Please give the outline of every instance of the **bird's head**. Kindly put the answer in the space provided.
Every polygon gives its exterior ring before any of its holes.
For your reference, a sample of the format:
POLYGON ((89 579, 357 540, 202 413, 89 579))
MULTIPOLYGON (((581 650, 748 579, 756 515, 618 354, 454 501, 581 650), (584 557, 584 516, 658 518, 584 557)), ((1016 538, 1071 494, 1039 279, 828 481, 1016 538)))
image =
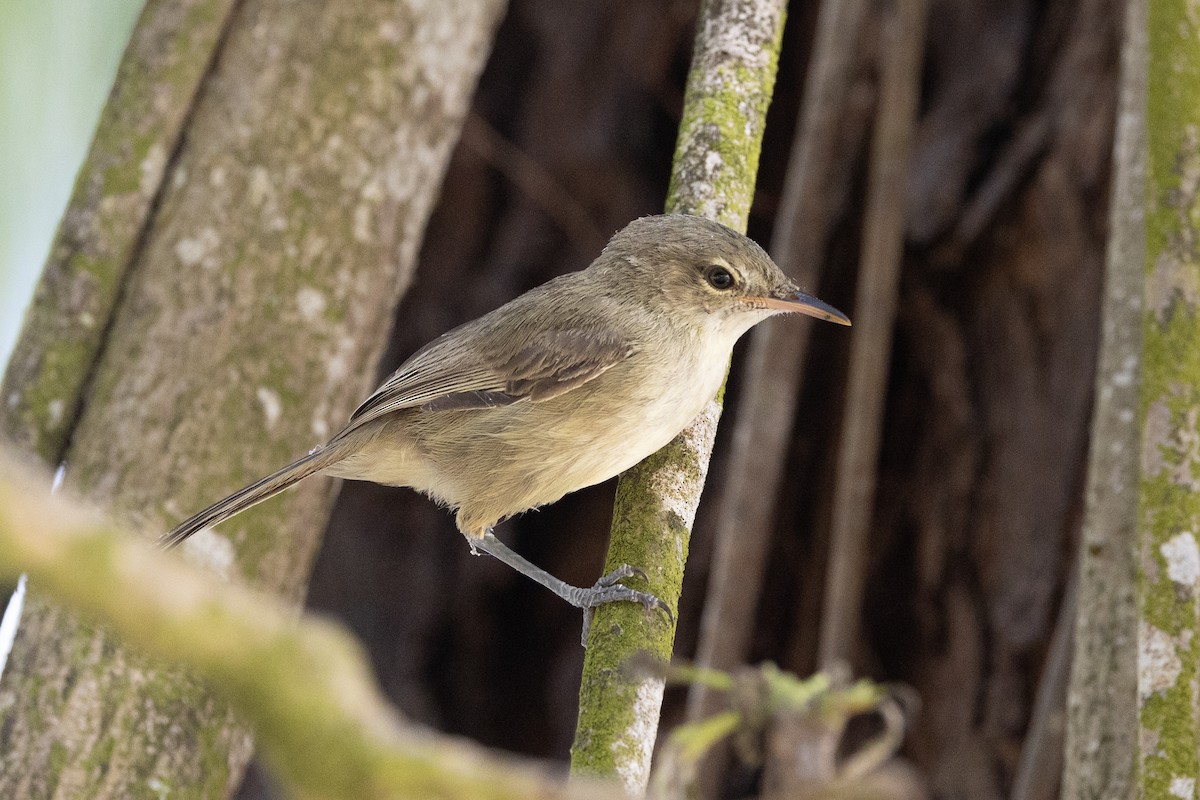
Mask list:
POLYGON ((616 258, 603 259, 618 272, 626 272, 631 290, 647 295, 647 301, 660 304, 670 313, 716 325, 738 337, 760 320, 780 313, 798 313, 845 325, 851 322, 842 312, 800 289, 754 241, 719 223, 695 216, 676 214, 645 217, 633 221, 611 238, 605 254, 616 258))

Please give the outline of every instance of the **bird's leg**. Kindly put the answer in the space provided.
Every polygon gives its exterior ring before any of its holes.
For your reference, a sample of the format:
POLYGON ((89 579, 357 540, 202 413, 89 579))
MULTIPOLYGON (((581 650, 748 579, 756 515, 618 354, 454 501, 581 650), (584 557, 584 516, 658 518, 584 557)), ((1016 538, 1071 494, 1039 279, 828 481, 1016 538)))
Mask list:
POLYGON ((646 609, 657 608, 673 622, 673 615, 667 604, 652 594, 635 590, 620 583, 623 579, 636 576, 646 579, 645 572, 629 565, 624 565, 603 576, 591 587, 576 587, 557 578, 533 564, 513 551, 488 531, 481 539, 469 539, 472 550, 487 553, 548 589, 572 605, 583 610, 584 618, 582 641, 586 646, 593 608, 612 602, 628 601, 641 603, 646 609))

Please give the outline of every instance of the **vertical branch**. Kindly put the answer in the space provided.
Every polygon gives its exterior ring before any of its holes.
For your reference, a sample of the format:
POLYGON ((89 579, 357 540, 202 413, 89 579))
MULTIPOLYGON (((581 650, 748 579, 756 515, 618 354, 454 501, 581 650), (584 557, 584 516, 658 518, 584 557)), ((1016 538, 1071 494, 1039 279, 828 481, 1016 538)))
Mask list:
MULTIPOLYGON (((765 118, 774 83, 784 20, 784 0, 706 0, 701 7, 667 207, 668 212, 699 214, 744 231, 753 193, 765 118)), ((630 604, 613 604, 596 610, 584 663, 576 737, 572 753, 574 773, 618 777, 631 795, 645 791, 664 687, 660 677, 629 674, 623 667, 636 652, 645 651, 662 660, 670 658, 675 626, 630 604)), ((677 609, 691 528, 704 482, 721 407, 719 397, 669 445, 623 475, 619 483, 606 570, 628 562, 647 571, 650 590, 677 609)))
POLYGON ((881 423, 904 243, 906 183, 919 97, 927 8, 925 0, 897 0, 891 4, 889 30, 885 34, 879 105, 872 147, 861 272, 853 317, 848 386, 836 471, 831 528, 830 561, 827 577, 819 656, 822 665, 849 660, 857 637, 870 521, 872 515, 881 423))
POLYGON ((814 37, 813 51, 803 94, 803 100, 792 145, 771 249, 778 262, 803 285, 815 286, 830 227, 849 196, 847 155, 854 156, 854 149, 844 147, 851 124, 855 67, 866 60, 860 48, 867 0, 842 0, 820 4, 814 37))
POLYGON ((1121 57, 1119 103, 1113 155, 1114 171, 1102 310, 1102 334, 1095 386, 1095 401, 1078 567, 1077 614, 1068 701, 1068 716, 1062 791, 1064 798, 1135 797, 1136 687, 1136 538, 1139 424, 1137 419, 1143 278, 1139 265, 1146 259, 1145 202, 1146 131, 1146 0, 1126 0, 1121 57))
POLYGON ((1148 55, 1146 123, 1148 151, 1146 204, 1145 301, 1142 307, 1141 395, 1137 417, 1141 428, 1141 469, 1137 523, 1139 570, 1138 613, 1138 795, 1148 797, 1194 797, 1200 772, 1198 714, 1200 703, 1200 634, 1197 605, 1200 588, 1200 550, 1196 540, 1200 516, 1200 290, 1200 264, 1196 263, 1200 236, 1200 87, 1200 21, 1190 6, 1153 0, 1148 5, 1148 55))

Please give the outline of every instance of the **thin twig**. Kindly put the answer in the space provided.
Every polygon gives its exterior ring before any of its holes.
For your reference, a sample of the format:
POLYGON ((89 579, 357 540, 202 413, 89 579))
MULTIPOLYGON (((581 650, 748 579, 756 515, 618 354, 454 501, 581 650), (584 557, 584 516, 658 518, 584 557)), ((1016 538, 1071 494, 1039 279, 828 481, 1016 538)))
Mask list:
POLYGON ((1024 178, 1032 171, 1037 158, 1046 150, 1054 130, 1050 115, 1043 109, 1024 122, 1014 136, 1008 140, 981 187, 975 192, 961 214, 953 235, 953 245, 960 254, 972 247, 992 222, 1002 205, 1013 196, 1024 178))
POLYGON ((819 653, 820 663, 826 667, 850 659, 857 636, 870 523, 873 505, 879 443, 904 241, 906 184, 919 96, 927 5, 925 0, 898 0, 892 4, 889 31, 884 48, 879 109, 873 139, 862 260, 852 334, 848 389, 835 477, 830 548, 819 653))
MULTIPOLYGON (((797 388, 807 349, 810 327, 790 320, 766 325, 752 335, 726 479, 715 505, 718 510, 714 533, 714 550, 696 657, 697 663, 709 668, 728 669, 745 662, 763 578, 766 554, 773 526, 776 497, 783 473, 796 405, 797 388)), ((783 190, 782 206, 771 248, 778 262, 803 285, 815 287, 830 222, 837 207, 829 202, 836 164, 845 168, 844 130, 854 66, 861 57, 858 47, 865 6, 864 0, 822 3, 815 36, 814 52, 783 190)), ((719 707, 720 698, 710 687, 695 683, 688 693, 687 717, 692 722, 711 716, 719 707)), ((718 747, 707 761, 701 779, 705 796, 714 796, 726 749, 718 747)))

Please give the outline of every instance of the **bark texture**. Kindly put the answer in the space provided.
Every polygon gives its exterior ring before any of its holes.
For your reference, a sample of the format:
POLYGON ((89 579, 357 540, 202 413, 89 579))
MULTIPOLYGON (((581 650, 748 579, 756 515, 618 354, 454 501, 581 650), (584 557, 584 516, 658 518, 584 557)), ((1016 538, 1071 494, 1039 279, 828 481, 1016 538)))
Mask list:
POLYGON ((1114 149, 1113 192, 1102 311, 1102 339, 1097 374, 1086 495, 1086 512, 1080 536, 1078 597, 1068 707, 1068 722, 1062 788, 1064 798, 1125 798, 1135 796, 1137 723, 1136 692, 1137 493, 1139 480, 1139 430, 1136 413, 1139 405, 1141 321, 1145 251, 1146 83, 1146 0, 1126 1, 1121 62, 1119 114, 1114 149))
MULTIPOLYGON (((164 167, 147 172, 155 204, 143 204, 138 241, 115 291, 118 302, 90 365, 64 454, 68 485, 139 527, 157 532, 195 509, 292 459, 336 430, 369 386, 397 300, 409 280, 427 217, 503 6, 502 2, 363 2, 322 5, 250 0, 238 5, 221 39, 210 38, 210 67, 187 117, 186 134, 164 167)), ((42 602, 34 602, 24 621, 0 691, 0 797, 216 797, 233 791, 249 753, 249 739, 224 708, 193 681, 126 653, 101 632, 42 602)), ((245 580, 294 602, 300 599, 332 495, 319 480, 193 541, 187 551, 231 580, 245 580)), ((24 392, 39 373, 13 371, 4 396, 26 397, 34 410, 19 419, 52 419, 51 395, 24 392)), ((104 188, 128 194, 129 186, 120 183, 77 193, 67 219, 92 217, 109 205, 104 188)), ((46 288, 40 314, 71 313, 70 298, 46 288)), ((120 79, 137 80, 137 51, 131 51, 120 79)), ((161 46, 143 30, 133 42, 161 46)), ((52 289, 61 270, 52 267, 46 277, 52 289)))
POLYGON ((162 190, 165 171, 177 150, 189 114, 232 10, 234 0, 150 0, 145 6, 126 51, 90 151, 80 175, 5 374, 0 415, 0 435, 50 464, 59 464, 83 403, 85 388, 112 317, 127 270, 135 257, 152 203, 162 190))

